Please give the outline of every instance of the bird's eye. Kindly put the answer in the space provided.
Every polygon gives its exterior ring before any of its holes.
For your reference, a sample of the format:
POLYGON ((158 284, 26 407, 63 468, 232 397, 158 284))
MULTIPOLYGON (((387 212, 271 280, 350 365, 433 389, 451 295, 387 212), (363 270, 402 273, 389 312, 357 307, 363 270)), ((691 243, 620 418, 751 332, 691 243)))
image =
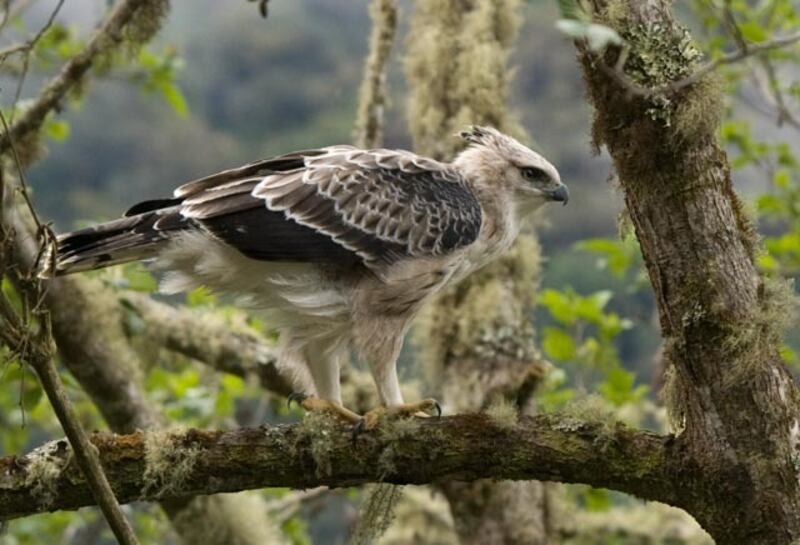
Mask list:
POLYGON ((536 167, 521 167, 520 170, 521 175, 526 179, 530 181, 545 181, 548 177, 547 173, 541 169, 536 167))

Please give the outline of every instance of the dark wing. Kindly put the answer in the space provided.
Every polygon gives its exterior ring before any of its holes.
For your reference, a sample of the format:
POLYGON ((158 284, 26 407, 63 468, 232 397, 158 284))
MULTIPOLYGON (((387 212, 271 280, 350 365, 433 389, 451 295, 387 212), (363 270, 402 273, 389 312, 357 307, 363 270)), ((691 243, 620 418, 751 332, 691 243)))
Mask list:
POLYGON ((403 151, 355 149, 346 145, 305 152, 299 152, 192 182, 176 190, 176 197, 183 199, 180 208, 181 216, 198 223, 215 236, 253 258, 271 260, 338 262, 363 262, 367 265, 387 264, 409 256, 419 257, 443 255, 474 242, 481 227, 481 209, 475 197, 456 171, 441 163, 403 151), (275 169, 275 161, 280 161, 281 170, 275 169))

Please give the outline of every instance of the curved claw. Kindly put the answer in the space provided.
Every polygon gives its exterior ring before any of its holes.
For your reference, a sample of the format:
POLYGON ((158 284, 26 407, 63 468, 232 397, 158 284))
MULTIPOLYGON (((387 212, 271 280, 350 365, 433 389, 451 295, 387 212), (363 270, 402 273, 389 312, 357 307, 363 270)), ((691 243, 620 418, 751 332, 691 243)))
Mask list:
POLYGON ((442 414, 442 408, 440 404, 437 400, 434 400, 434 404, 437 414, 437 418, 440 418, 442 414))
POLYGON ((296 402, 299 405, 306 399, 310 396, 300 392, 291 392, 287 397, 287 409, 291 409, 292 402, 296 402))

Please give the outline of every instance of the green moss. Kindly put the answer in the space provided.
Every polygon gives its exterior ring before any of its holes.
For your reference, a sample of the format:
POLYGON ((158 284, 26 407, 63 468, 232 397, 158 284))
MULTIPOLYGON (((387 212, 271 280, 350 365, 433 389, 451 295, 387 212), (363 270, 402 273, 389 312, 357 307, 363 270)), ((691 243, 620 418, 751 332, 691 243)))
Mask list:
POLYGON ((395 460, 398 454, 403 447, 405 439, 412 438, 420 433, 420 420, 416 417, 405 417, 399 418, 393 417, 391 418, 382 418, 379 422, 376 429, 382 442, 386 445, 381 454, 378 461, 378 467, 382 478, 389 474, 394 473, 396 469, 395 460))
MULTIPOLYGON (((623 69, 634 85, 647 89, 660 88, 690 76, 698 65, 703 54, 693 41, 687 29, 677 24, 669 25, 633 20, 630 6, 620 0, 613 0, 595 14, 597 22, 614 28, 626 42, 627 58, 623 69)), ((722 100, 718 80, 714 77, 708 77, 680 91, 656 93, 644 99, 647 104, 645 113, 651 120, 660 122, 663 126, 674 127, 678 135, 688 139, 702 131, 701 127, 716 127, 722 113, 722 100)))
POLYGON ((495 424, 502 428, 510 428, 514 426, 518 423, 518 418, 519 414, 516 406, 504 397, 499 396, 487 408, 486 413, 495 424))
POLYGON ((369 545, 375 543, 383 535, 394 519, 395 509, 402 496, 402 487, 388 484, 381 483, 368 487, 363 501, 359 510, 358 524, 349 543, 353 545, 369 545))
POLYGON ((25 457, 25 473, 24 486, 31 488, 31 492, 43 506, 48 507, 55 498, 57 482, 71 459, 71 451, 67 445, 65 450, 61 448, 66 442, 62 440, 48 443, 36 449, 25 457))
POLYGON ((324 411, 311 411, 306 413, 301 423, 297 428, 297 437, 292 449, 295 455, 302 446, 308 445, 315 464, 315 472, 318 477, 324 477, 332 474, 332 455, 335 445, 334 434, 341 432, 341 423, 332 415, 324 411))
POLYGON ((199 451, 196 446, 180 444, 175 440, 178 436, 183 435, 184 429, 171 429, 146 433, 145 442, 145 469, 143 475, 143 493, 159 496, 181 492, 182 488, 192 472, 199 456, 199 451))
POLYGON ((624 0, 608 0, 601 9, 599 15, 599 19, 607 25, 613 28, 623 28, 630 15, 630 8, 624 0))
POLYGON ((169 9, 169 2, 166 0, 141 0, 137 9, 137 13, 125 30, 124 39, 128 48, 134 50, 146 43, 158 32, 167 16, 169 9))
MULTIPOLYGON (((692 390, 681 383, 674 365, 668 363, 665 368, 663 380, 663 386, 659 395, 665 406, 667 411, 667 423, 669 427, 669 431, 677 435, 681 433, 684 429, 686 424, 685 420, 687 403, 687 392, 692 390)), ((667 358, 669 348, 666 348, 664 357, 667 358)))
POLYGON ((609 433, 617 426, 618 422, 613 410, 610 406, 608 402, 598 395, 592 394, 575 400, 571 403, 561 412, 559 421, 554 428, 561 431, 575 432, 582 429, 586 426, 595 426, 600 425, 600 430, 609 433))
POLYGON ((676 103, 672 119, 675 132, 682 140, 691 141, 704 134, 713 133, 720 124, 724 110, 723 82, 720 76, 713 74, 705 77, 696 83, 687 88, 680 101, 676 103))

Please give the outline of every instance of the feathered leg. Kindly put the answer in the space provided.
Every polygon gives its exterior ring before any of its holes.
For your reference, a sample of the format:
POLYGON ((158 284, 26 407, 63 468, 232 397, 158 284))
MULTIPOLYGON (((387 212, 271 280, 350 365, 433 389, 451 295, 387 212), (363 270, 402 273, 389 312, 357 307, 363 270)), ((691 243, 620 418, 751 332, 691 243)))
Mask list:
POLYGON ((435 412, 440 416, 441 410, 439 403, 432 398, 412 403, 404 403, 397 374, 396 365, 407 328, 407 319, 398 324, 369 324, 368 329, 372 333, 366 336, 362 334, 356 336, 356 343, 359 354, 367 363, 374 379, 382 406, 367 412, 354 429, 355 433, 374 428, 383 417, 394 418, 409 416, 428 416, 435 412))
POLYGON ((289 339, 284 346, 284 355, 307 368, 312 384, 305 387, 314 390, 310 392, 296 393, 289 396, 289 403, 296 401, 307 411, 325 411, 348 423, 356 423, 361 420, 361 416, 342 405, 340 385, 340 364, 346 353, 340 342, 330 341, 305 342, 300 340, 292 339, 292 334, 288 332, 284 334, 289 339))

